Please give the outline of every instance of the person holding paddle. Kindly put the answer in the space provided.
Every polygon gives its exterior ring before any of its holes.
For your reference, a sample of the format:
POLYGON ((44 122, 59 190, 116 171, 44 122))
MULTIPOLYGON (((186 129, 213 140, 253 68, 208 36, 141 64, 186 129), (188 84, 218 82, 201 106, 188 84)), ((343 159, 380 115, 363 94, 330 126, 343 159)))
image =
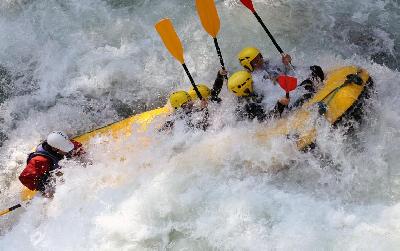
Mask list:
POLYGON ((219 95, 223 85, 224 80, 227 75, 227 71, 221 69, 217 74, 213 87, 211 90, 204 84, 196 85, 197 89, 201 95, 202 99, 200 102, 197 94, 193 87, 188 92, 182 91, 173 92, 169 97, 169 102, 174 111, 171 115, 169 120, 165 122, 160 131, 172 130, 176 122, 183 121, 187 128, 206 130, 209 125, 208 121, 209 115, 208 107, 208 102, 213 102, 217 103, 221 102, 219 95))
MULTIPOLYGON (((262 102, 267 105, 274 105, 281 91, 280 88, 276 88, 278 83, 284 89, 284 84, 281 82, 286 80, 281 78, 293 78, 287 75, 295 75, 294 69, 291 65, 291 56, 284 53, 282 55, 282 66, 272 65, 268 59, 265 61, 260 51, 254 47, 246 47, 238 54, 238 58, 241 65, 251 73, 254 81, 254 90, 265 98, 262 102)), ((324 79, 324 73, 321 67, 317 65, 309 66, 310 73, 307 79, 302 82, 299 86, 302 88, 298 91, 297 100, 293 103, 292 108, 300 106, 306 101, 312 97, 318 86, 324 79)), ((281 98, 280 103, 288 105, 289 101, 288 95, 286 98, 281 98)))
POLYGON ((261 53, 258 48, 252 47, 246 47, 239 52, 238 57, 239 62, 244 68, 250 72, 255 72, 262 71, 266 73, 265 78, 271 79, 275 79, 280 74, 289 74, 293 70, 291 64, 292 59, 290 55, 286 53, 282 54, 282 66, 276 66, 270 65, 270 62, 267 58, 265 61, 261 53))
POLYGON ((76 141, 69 139, 64 132, 56 131, 49 134, 46 140, 40 144, 38 146, 34 152, 30 153, 27 159, 27 165, 18 178, 24 186, 33 191, 40 191, 44 197, 52 198, 55 191, 54 185, 54 175, 61 176, 59 163, 62 159, 80 156, 85 153, 82 148, 82 144, 76 141))
MULTIPOLYGON (((217 76, 214 82, 213 87, 211 90, 204 84, 201 84, 197 85, 197 87, 202 96, 207 100, 211 102, 214 102, 219 103, 223 100, 219 97, 219 95, 222 89, 224 81, 227 77, 228 72, 224 69, 220 69, 217 74, 217 76)), ((193 87, 192 86, 188 93, 192 97, 192 101, 198 99, 198 97, 193 87)))
MULTIPOLYGON (((167 120, 159 130, 160 131, 170 131, 179 123, 183 124, 185 128, 191 129, 195 129, 206 130, 209 125, 208 120, 209 115, 207 107, 207 103, 204 99, 200 101, 200 106, 196 105, 195 102, 187 91, 177 91, 170 94, 169 99, 170 104, 173 109, 173 114, 169 115, 169 119, 167 120)), ((203 92, 202 95, 205 99, 207 92, 203 92)), ((199 87, 199 91, 204 89, 200 88, 199 87)))
MULTIPOLYGON (((239 53, 239 61, 248 71, 253 72, 263 70, 267 73, 265 78, 273 81, 277 80, 278 75, 283 75, 291 74, 291 71, 295 71, 291 63, 291 56, 284 52, 256 10, 252 0, 239 0, 253 14, 257 21, 262 27, 268 37, 282 57, 283 67, 274 69, 269 66, 268 62, 264 61, 261 54, 258 49, 254 48, 255 47, 246 48, 239 53)), ((310 68, 312 72, 310 77, 301 83, 300 85, 307 93, 303 94, 291 107, 296 107, 301 105, 313 95, 318 84, 324 80, 324 74, 320 66, 311 66, 310 68)), ((287 102, 289 97, 288 93, 293 89, 286 83, 291 82, 284 79, 286 78, 280 78, 285 81, 277 81, 286 91, 287 102)), ((256 86, 258 81, 255 78, 256 86)), ((294 89, 297 85, 293 85, 294 89)))

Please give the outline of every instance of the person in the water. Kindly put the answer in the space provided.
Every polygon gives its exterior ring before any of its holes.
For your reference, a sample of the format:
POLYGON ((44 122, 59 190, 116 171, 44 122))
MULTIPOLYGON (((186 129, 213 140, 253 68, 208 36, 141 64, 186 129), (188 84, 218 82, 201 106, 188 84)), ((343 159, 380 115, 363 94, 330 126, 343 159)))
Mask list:
POLYGON ((45 141, 38 145, 34 152, 30 153, 27 159, 27 163, 25 168, 20 175, 19 179, 24 186, 33 191, 39 191, 46 197, 52 197, 55 191, 55 183, 54 185, 55 176, 61 176, 62 174, 59 163, 62 159, 80 156, 85 153, 82 148, 82 144, 74 140, 70 140, 64 132, 58 131, 54 132, 50 133, 45 141))

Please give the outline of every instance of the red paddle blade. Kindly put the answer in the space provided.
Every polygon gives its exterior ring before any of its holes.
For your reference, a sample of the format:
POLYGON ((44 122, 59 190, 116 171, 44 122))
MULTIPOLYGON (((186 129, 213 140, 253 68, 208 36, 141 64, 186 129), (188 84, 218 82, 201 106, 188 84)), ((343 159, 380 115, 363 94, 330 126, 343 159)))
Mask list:
POLYGON ((255 12, 256 12, 254 8, 252 0, 240 0, 243 5, 245 6, 254 13, 255 12))
POLYGON ((280 75, 277 80, 282 89, 284 89, 287 93, 294 90, 297 86, 297 78, 285 75, 280 75))

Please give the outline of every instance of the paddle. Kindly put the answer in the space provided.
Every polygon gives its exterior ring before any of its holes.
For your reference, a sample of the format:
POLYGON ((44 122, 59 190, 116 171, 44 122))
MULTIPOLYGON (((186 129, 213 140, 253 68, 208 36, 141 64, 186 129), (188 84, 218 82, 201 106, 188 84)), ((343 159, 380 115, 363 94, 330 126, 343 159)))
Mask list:
POLYGON ((265 31, 266 32, 280 54, 283 55, 285 54, 281 48, 278 44, 273 36, 265 25, 264 23, 254 8, 252 0, 240 0, 242 4, 248 8, 254 15, 265 31))
POLYGON ((215 4, 214 0, 196 0, 196 6, 199 17, 203 27, 209 35, 213 37, 215 47, 223 70, 226 70, 220 48, 218 42, 217 36, 219 32, 220 28, 220 20, 215 4))
MULTIPOLYGON (((28 189, 24 189, 22 193, 21 194, 21 200, 24 201, 30 200, 36 195, 37 191, 33 191, 28 189)), ((2 211, 0 211, 0 216, 2 216, 10 212, 15 210, 16 209, 21 207, 22 206, 21 203, 20 203, 2 211)))
POLYGON ((2 216, 22 206, 20 205, 22 204, 17 204, 7 209, 0 212, 0 216, 2 216))
POLYGON ((286 97, 289 98, 289 92, 295 90, 297 86, 297 78, 289 76, 284 75, 280 75, 277 79, 278 82, 282 89, 284 89, 286 92, 286 97))
POLYGON ((155 24, 155 28, 159 34, 165 46, 173 57, 181 63, 199 99, 201 100, 203 99, 185 63, 184 56, 184 50, 181 41, 178 36, 170 19, 164 18, 155 24))

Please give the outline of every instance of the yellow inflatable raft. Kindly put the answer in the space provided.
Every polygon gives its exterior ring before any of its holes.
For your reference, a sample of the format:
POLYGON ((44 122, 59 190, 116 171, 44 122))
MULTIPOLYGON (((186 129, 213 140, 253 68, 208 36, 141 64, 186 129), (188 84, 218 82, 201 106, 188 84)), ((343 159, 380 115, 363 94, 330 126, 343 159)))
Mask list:
POLYGON ((166 116, 171 113, 172 109, 168 104, 166 106, 138 114, 125 119, 106 126, 92 131, 81 135, 74 138, 74 140, 84 144, 86 143, 95 136, 106 135, 112 136, 116 138, 123 136, 130 136, 132 133, 132 128, 137 128, 139 132, 146 131, 148 127, 153 120, 158 117, 166 116))
MULTIPOLYGON (((288 116, 279 120, 271 127, 264 128, 256 133, 257 138, 261 141, 265 141, 272 137, 285 135, 297 137, 297 145, 300 150, 304 149, 309 146, 315 141, 316 135, 316 130, 314 126, 312 112, 317 105, 319 109, 324 108, 324 115, 328 121, 332 124, 338 123, 344 116, 349 114, 355 109, 359 109, 360 99, 368 92, 368 87, 372 81, 367 71, 361 68, 354 66, 347 66, 332 71, 328 73, 324 86, 318 91, 313 98, 306 103, 300 108, 288 114, 288 116)), ((107 135, 117 138, 131 135, 133 132, 132 128, 138 128, 139 131, 146 131, 148 127, 156 118, 168 115, 172 111, 169 105, 139 114, 73 138, 84 144, 96 136, 107 135)), ((21 199, 26 200, 32 198, 32 192, 23 191, 21 199)))
MULTIPOLYGON (((332 124, 336 124, 346 115, 354 109, 359 109, 358 105, 361 97, 363 97, 372 81, 367 71, 356 66, 346 66, 329 72, 326 78, 324 86, 318 91, 312 99, 307 102, 299 109, 288 114, 288 116, 279 120, 273 127, 264 128, 257 133, 258 138, 262 141, 275 135, 289 135, 298 137, 298 144, 300 150, 312 143, 315 138, 315 128, 313 128, 311 112, 317 105, 319 109, 325 109, 324 117, 332 124)), ((159 108, 136 115, 96 130, 84 134, 73 139, 85 144, 92 138, 99 135, 110 135, 117 138, 124 135, 128 136, 132 134, 132 127, 139 128, 139 131, 145 131, 150 123, 157 117, 166 116, 171 112, 171 108, 167 104, 165 107, 159 108)))

